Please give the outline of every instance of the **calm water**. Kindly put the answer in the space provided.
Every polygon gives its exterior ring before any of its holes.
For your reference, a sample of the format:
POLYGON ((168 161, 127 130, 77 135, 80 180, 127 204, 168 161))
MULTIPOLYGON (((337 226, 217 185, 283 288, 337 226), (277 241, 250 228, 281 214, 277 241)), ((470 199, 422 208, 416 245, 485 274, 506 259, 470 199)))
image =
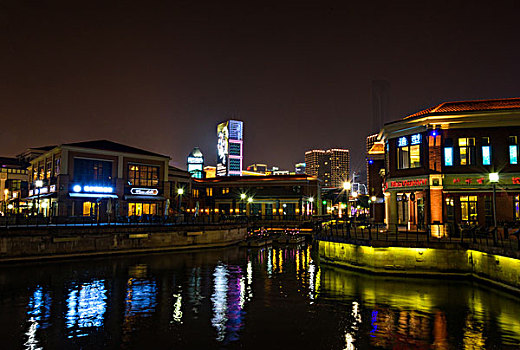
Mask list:
POLYGON ((504 293, 466 282, 432 279, 426 280, 385 278, 349 272, 320 265, 314 251, 307 245, 295 247, 276 247, 250 250, 238 247, 192 253, 175 253, 106 258, 14 266, 0 265, 0 329, 2 349, 96 349, 105 348, 188 349, 222 348, 227 349, 439 349, 520 348, 520 300, 504 293))

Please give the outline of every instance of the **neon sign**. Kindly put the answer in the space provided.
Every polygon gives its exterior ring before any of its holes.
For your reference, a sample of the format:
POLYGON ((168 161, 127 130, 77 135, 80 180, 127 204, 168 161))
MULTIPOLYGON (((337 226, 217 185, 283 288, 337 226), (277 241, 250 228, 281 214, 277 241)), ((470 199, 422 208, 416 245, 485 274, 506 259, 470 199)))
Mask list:
POLYGON ((398 147, 404 147, 408 145, 408 141, 406 137, 400 137, 398 140, 398 147))
POLYGON ((416 134, 411 136, 411 145, 413 145, 420 144, 421 142, 421 134, 416 134))
POLYGON ((428 179, 414 179, 410 180, 392 181, 390 183, 391 188, 392 187, 406 187, 423 186, 428 184, 428 179))
POLYGON ((136 195, 149 195, 154 196, 158 195, 159 192, 158 189, 144 188, 131 188, 130 193, 136 195))
POLYGON ((77 193, 79 192, 98 193, 110 193, 114 192, 112 187, 98 186, 93 186, 85 185, 87 186, 74 185, 73 187, 73 191, 77 193))

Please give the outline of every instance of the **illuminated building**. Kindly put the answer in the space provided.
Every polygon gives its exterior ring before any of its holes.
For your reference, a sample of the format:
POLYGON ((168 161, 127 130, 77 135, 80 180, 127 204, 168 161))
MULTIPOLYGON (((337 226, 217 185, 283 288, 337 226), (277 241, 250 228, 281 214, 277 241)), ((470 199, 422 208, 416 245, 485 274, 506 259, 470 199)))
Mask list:
POLYGON ((16 158, 0 157, 0 197, 1 201, 0 206, 0 212, 4 214, 15 213, 21 213, 26 207, 24 202, 20 202, 20 198, 27 196, 28 180, 28 171, 26 170, 27 164, 21 158, 16 158))
POLYGON ((431 225, 433 235, 457 233, 459 223, 494 226, 493 206, 496 205, 496 221, 501 222, 520 221, 520 167, 519 163, 520 113, 520 98, 507 99, 446 102, 419 112, 397 121, 385 124, 380 136, 380 141, 384 142, 386 162, 385 197, 386 221, 394 231, 396 224, 407 225, 411 228, 431 225), (493 201, 493 186, 496 190, 496 201, 493 201))
POLYGON ((214 166, 205 166, 203 169, 205 173, 205 178, 212 178, 216 177, 216 167, 214 166))
POLYGON ((188 156, 187 159, 187 169, 191 176, 191 177, 198 178, 202 178, 204 174, 203 170, 204 164, 204 157, 202 153, 198 147, 195 147, 188 156))
POLYGON ((299 175, 301 174, 305 174, 306 172, 306 163, 299 163, 295 164, 295 174, 299 175))
POLYGON ((248 172, 249 171, 257 173, 261 173, 265 174, 267 171, 267 165, 265 164, 253 164, 247 167, 248 172))
POLYGON ((242 172, 242 176, 266 176, 266 174, 264 173, 256 172, 247 170, 243 170, 242 172))
POLYGON ((370 215, 373 221, 381 224, 384 220, 384 205, 383 184, 383 180, 385 172, 385 157, 384 142, 378 141, 378 134, 367 136, 366 145, 367 177, 367 185, 368 195, 370 199, 370 215))
POLYGON ((28 169, 30 177, 28 195, 24 200, 33 202, 33 213, 48 216, 85 216, 101 220, 123 216, 164 215, 165 206, 169 196, 168 167, 169 157, 133 147, 105 140, 90 141, 64 144, 51 147, 31 160, 28 169))
POLYGON ((218 140, 217 145, 217 163, 216 176, 242 176, 243 148, 243 121, 229 120, 218 124, 217 129, 217 136, 218 140))
POLYGON ((266 217, 281 216, 301 216, 321 213, 321 206, 316 204, 321 202, 320 186, 318 178, 302 175, 284 175, 282 176, 248 176, 236 177, 232 176, 201 179, 192 179, 192 198, 191 209, 187 212, 193 212, 198 201, 200 214, 251 215, 266 217))
POLYGON ((350 162, 350 157, 349 150, 343 149, 330 149, 328 150, 313 150, 305 152, 306 173, 311 176, 315 176, 323 181, 323 187, 340 188, 345 181, 349 178, 350 162))

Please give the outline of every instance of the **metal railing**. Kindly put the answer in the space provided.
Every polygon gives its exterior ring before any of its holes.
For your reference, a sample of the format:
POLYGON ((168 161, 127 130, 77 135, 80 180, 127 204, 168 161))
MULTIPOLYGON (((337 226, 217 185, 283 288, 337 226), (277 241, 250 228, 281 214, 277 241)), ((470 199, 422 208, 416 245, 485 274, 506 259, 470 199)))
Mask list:
POLYGON ((429 225, 422 230, 409 230, 407 226, 377 224, 364 222, 346 221, 343 222, 333 222, 325 223, 316 228, 316 237, 321 240, 385 247, 396 246, 427 247, 445 247, 457 249, 468 249, 468 248, 490 252, 503 251, 512 253, 516 257, 520 252, 520 228, 498 230, 497 228, 462 227, 457 235, 443 233, 439 225, 429 225))

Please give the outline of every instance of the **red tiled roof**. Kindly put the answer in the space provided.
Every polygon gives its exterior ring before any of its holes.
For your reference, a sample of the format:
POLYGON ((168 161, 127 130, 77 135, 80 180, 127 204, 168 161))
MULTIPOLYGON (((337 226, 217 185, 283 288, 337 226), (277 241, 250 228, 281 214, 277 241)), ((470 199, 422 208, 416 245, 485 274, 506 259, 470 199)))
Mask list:
POLYGON ((416 117, 428 114, 439 113, 451 113, 455 112, 478 111, 512 109, 520 109, 520 98, 509 98, 505 99, 494 99, 484 100, 462 101, 445 102, 433 107, 426 109, 405 117, 405 119, 416 117))

